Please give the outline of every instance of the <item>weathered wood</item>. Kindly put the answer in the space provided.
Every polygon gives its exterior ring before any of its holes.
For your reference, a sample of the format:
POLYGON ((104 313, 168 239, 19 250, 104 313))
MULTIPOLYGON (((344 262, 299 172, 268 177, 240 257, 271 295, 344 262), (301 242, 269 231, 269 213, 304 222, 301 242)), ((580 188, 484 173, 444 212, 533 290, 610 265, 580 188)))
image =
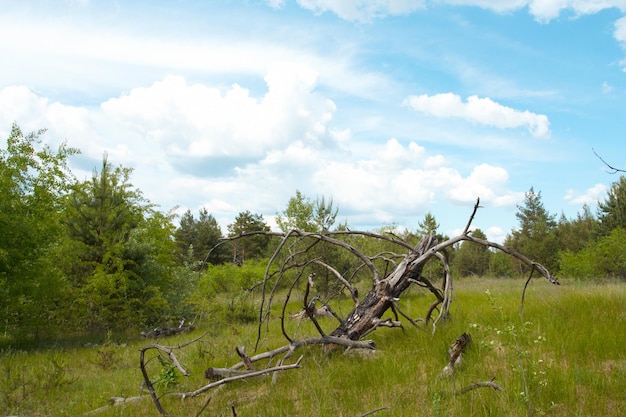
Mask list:
POLYGON ((152 338, 167 337, 172 336, 177 334, 191 331, 195 329, 195 325, 188 325, 186 326, 182 326, 174 328, 156 328, 151 331, 147 332, 142 332, 140 333, 143 337, 148 338, 152 338))
POLYGON ((420 281, 422 269, 429 258, 422 257, 437 244, 436 238, 429 235, 422 239, 413 251, 406 256, 386 278, 374 283, 373 287, 363 300, 358 304, 341 324, 332 332, 331 336, 358 340, 376 326, 385 312, 392 307, 399 297, 410 285, 414 281, 420 281))
POLYGON ((449 355, 449 361, 441 373, 445 376, 453 375, 454 369, 460 365, 461 361, 462 355, 467 348, 471 342, 472 338, 469 334, 465 332, 455 340, 450 347, 448 351, 449 355))

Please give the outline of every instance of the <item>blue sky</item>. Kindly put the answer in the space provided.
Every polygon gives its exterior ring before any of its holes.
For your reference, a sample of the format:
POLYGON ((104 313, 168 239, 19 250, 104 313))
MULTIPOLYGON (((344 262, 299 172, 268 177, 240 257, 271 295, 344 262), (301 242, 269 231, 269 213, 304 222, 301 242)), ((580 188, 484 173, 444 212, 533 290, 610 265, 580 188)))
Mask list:
POLYGON ((429 211, 439 220, 441 232, 451 236, 463 229, 478 196, 483 206, 473 223, 498 242, 518 224, 515 214, 530 186, 540 193, 549 212, 574 217, 586 203, 594 210, 615 178, 592 152, 592 148, 614 165, 625 168, 623 134, 626 130, 626 2, 622 0, 382 0, 100 1, 87 0, 0 2, 0 136, 5 140, 14 121, 26 131, 47 128, 44 140, 54 147, 64 140, 83 151, 70 164, 78 179, 88 178, 106 151, 111 162, 135 169, 131 182, 164 211, 207 208, 224 227, 242 210, 262 214, 270 224, 298 189, 310 198, 332 197, 341 218, 353 229, 371 229, 393 224, 413 230, 429 211))

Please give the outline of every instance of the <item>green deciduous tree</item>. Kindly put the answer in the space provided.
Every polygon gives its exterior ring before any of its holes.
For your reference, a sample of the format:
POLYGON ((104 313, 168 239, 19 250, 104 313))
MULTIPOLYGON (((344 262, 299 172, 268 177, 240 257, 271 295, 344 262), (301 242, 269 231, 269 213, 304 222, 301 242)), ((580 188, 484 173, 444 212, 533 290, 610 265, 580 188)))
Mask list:
POLYGON ((48 326, 47 321, 54 315, 62 301, 65 284, 53 258, 50 253, 55 246, 62 230, 59 219, 61 197, 67 190, 67 184, 72 181, 67 164, 68 157, 79 152, 63 144, 55 152, 39 140, 45 129, 24 135, 17 125, 13 124, 5 149, 0 149, 0 297, 0 324, 9 335, 17 329, 32 334, 48 326))
POLYGON ((565 276, 580 279, 587 279, 618 278, 622 280, 626 280, 626 229, 618 227, 612 230, 608 235, 600 237, 597 241, 590 242, 586 247, 575 253, 572 251, 563 251, 560 255, 560 261, 561 273, 565 276))
POLYGON ((290 198, 284 211, 279 214, 277 214, 276 219, 277 224, 282 231, 286 233, 293 229, 308 232, 313 232, 317 231, 313 219, 314 204, 298 190, 296 190, 296 195, 290 198))

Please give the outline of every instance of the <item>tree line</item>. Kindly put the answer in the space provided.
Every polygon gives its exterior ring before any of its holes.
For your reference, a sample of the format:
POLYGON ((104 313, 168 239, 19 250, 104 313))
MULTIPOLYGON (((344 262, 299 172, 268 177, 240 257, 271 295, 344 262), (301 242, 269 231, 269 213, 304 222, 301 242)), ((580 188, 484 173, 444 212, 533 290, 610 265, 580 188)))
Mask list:
MULTIPOLYGON (((94 332, 118 331, 135 332, 139 329, 176 322, 182 318, 219 316, 230 321, 255 319, 256 310, 246 301, 245 294, 265 275, 267 260, 281 240, 264 233, 271 231, 262 215, 242 210, 227 228, 227 236, 252 235, 216 246, 225 237, 216 219, 204 208, 195 216, 190 210, 178 218, 172 213, 162 213, 131 184, 132 169, 112 165, 106 156, 90 178, 82 181, 73 178, 67 160, 80 151, 64 144, 53 150, 41 140, 44 130, 24 134, 15 123, 4 148, 0 150, 0 327, 4 339, 22 337, 38 338, 94 332)), ((612 184, 604 201, 600 201, 595 215, 587 205, 574 219, 549 213, 543 205, 540 192, 530 188, 516 214, 519 225, 508 234, 504 243, 562 276, 580 279, 626 278, 626 177, 612 184)), ((317 233, 348 230, 348 223, 337 223, 338 209, 331 198, 319 197, 312 200, 297 190, 276 218, 279 228, 285 233, 292 229, 317 233)), ((504 254, 465 241, 447 252, 452 271, 459 276, 514 277, 529 272, 504 254)), ((320 242, 308 250, 354 283, 361 279, 361 265, 334 246, 320 242)), ((435 216, 428 212, 415 231, 382 226, 377 232, 394 234, 413 245, 426 234, 436 234, 441 242, 447 237, 440 234, 435 216)), ((347 234, 344 240, 365 253, 378 254, 398 251, 388 242, 347 234)), ((331 293, 339 290, 328 268, 319 266, 320 291, 331 293)), ((435 279, 442 274, 442 266, 431 262, 422 272, 435 279)), ((476 228, 472 236, 485 239, 484 232, 476 228)))

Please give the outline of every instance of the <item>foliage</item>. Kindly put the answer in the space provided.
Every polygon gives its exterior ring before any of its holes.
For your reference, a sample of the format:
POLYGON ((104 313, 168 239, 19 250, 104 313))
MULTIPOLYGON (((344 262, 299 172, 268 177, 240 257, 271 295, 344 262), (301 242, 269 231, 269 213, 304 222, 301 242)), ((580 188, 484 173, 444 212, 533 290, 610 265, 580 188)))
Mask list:
POLYGON ((256 319, 258 314, 254 305, 247 300, 247 294, 262 281, 267 265, 267 258, 257 260, 250 260, 242 265, 227 263, 216 265, 209 264, 206 270, 202 272, 196 289, 190 298, 194 308, 194 313, 203 316, 216 317, 214 316, 228 317, 231 322, 239 319, 245 321, 256 319))
POLYGON ((199 216, 197 220, 188 209, 184 214, 180 221, 180 225, 174 234, 177 247, 179 260, 186 263, 196 269, 200 269, 205 268, 207 263, 218 264, 224 262, 228 259, 227 249, 222 246, 214 250, 210 250, 223 238, 222 232, 217 221, 212 214, 209 214, 205 207, 199 211, 199 216))
POLYGON ((566 251, 577 252, 594 239, 594 232, 598 226, 598 222, 594 217, 589 207, 585 203, 582 213, 578 213, 575 219, 570 220, 566 218, 564 214, 560 217, 556 230, 558 245, 560 251, 566 251))
POLYGON ((50 254, 61 232, 59 199, 67 190, 67 185, 72 180, 67 166, 68 158, 79 151, 63 144, 55 151, 43 144, 39 137, 46 132, 42 130, 24 135, 17 125, 13 124, 10 135, 6 142, 6 149, 0 149, 0 246, 0 297, 3 301, 0 307, 0 326, 4 326, 4 333, 18 331, 35 334, 44 327, 49 328, 50 310, 55 310, 64 297, 65 284, 50 254))
POLYGON ((333 208, 333 200, 331 197, 327 202, 324 196, 316 199, 313 205, 312 221, 315 226, 315 231, 322 233, 332 230, 330 229, 335 223, 338 212, 338 208, 333 208))
MULTIPOLYGON (((236 264, 243 264, 248 259, 258 259, 267 256, 267 251, 270 240, 269 236, 260 234, 255 236, 250 236, 244 239, 233 241, 231 245, 233 250, 232 262, 236 264)), ((248 211, 238 213, 233 223, 227 226, 229 238, 247 233, 260 231, 265 232, 270 231, 270 227, 265 222, 262 215, 258 214, 253 214, 248 211)))
POLYGON ((492 251, 489 257, 489 267, 488 276, 496 278, 515 277, 515 271, 509 255, 503 252, 496 250, 497 251, 492 251))
POLYGON ((428 212, 424 217, 422 221, 418 222, 417 234, 420 239, 424 236, 431 234, 436 234, 440 226, 435 217, 432 213, 428 212))
POLYGON ((277 224, 282 231, 286 233, 293 229, 296 229, 307 232, 316 232, 316 226, 313 222, 313 215, 314 207, 313 203, 298 190, 296 190, 296 195, 290 198, 284 211, 276 216, 276 220, 277 224))
POLYGON ((566 251, 562 252, 560 257, 561 269, 561 273, 565 276, 582 279, 618 278, 626 281, 626 229, 622 228, 616 228, 607 236, 601 237, 596 241, 591 243, 583 249, 578 252, 566 251))
MULTIPOLYGON (((296 189, 296 195, 289 200, 285 209, 281 214, 277 214, 276 221, 283 233, 287 233, 295 228, 301 231, 324 234, 330 231, 334 225, 338 214, 338 208, 334 207, 332 198, 319 197, 313 202, 296 189)), ((345 258, 335 246, 323 241, 315 244, 315 248, 308 253, 328 265, 334 265, 341 273, 346 272, 339 263, 344 263, 345 258)), ((311 269, 318 276, 317 287, 320 293, 325 294, 336 289, 334 285, 336 281, 328 269, 320 265, 312 265, 311 269)), ((346 229, 348 224, 342 224, 341 228, 346 229)), ((299 242, 304 246, 304 242, 299 242)))
POLYGON ((58 253, 61 265, 72 285, 75 301, 72 305, 74 324, 93 330, 116 329, 127 329, 156 323, 168 317, 170 308, 166 295, 171 290, 174 265, 171 218, 154 211, 139 190, 134 189, 130 181, 131 170, 123 167, 112 168, 105 155, 100 173, 95 170, 91 179, 75 185, 65 201, 64 223, 67 236, 58 253))
MULTIPOLYGON (((543 265, 551 271, 556 271, 558 264, 558 243, 555 231, 556 227, 555 216, 550 214, 545 208, 541 199, 541 192, 537 192, 536 194, 532 186, 525 196, 524 205, 517 205, 518 211, 516 215, 519 221, 519 228, 512 231, 505 241, 505 245, 523 254, 530 259, 543 265)), ((527 273, 527 267, 516 264, 518 273, 527 273)))
MULTIPOLYGON (((172 415, 196 415, 208 403, 202 415, 232 415, 231 405, 238 415, 359 416, 383 407, 382 415, 506 416, 547 415, 556 417, 575 416, 619 416, 623 414, 626 367, 623 352, 623 334, 617 331, 626 325, 623 307, 626 302, 626 286, 614 283, 595 284, 566 281, 559 288, 537 279, 528 288, 523 321, 518 319, 519 297, 524 282, 469 278, 456 288, 452 319, 433 336, 407 325, 404 330, 381 328, 370 335, 381 350, 364 358, 351 352, 344 355, 340 349, 303 348, 284 362, 293 363, 300 354, 304 355, 303 368, 278 374, 276 378, 253 378, 244 383, 232 383, 182 402, 177 396, 162 395, 161 400, 172 415), (460 367, 450 379, 441 376, 450 343, 465 330, 474 338, 460 367), (459 390, 474 382, 488 380, 493 377, 503 391, 481 388, 461 394, 459 390)), ((67 344, 52 350, 0 351, 0 415, 57 416, 78 416, 105 406, 97 415, 155 416, 154 405, 141 387, 142 377, 137 365, 139 349, 151 342, 140 339, 116 346, 115 365, 104 370, 97 361, 99 348, 67 344), (142 394, 143 400, 108 406, 110 397, 134 397, 142 394)), ((203 372, 208 366, 227 367, 239 361, 232 346, 246 346, 249 355, 257 333, 257 323, 200 323, 196 332, 160 341, 169 346, 181 346, 208 331, 202 341, 175 352, 182 365, 191 372, 189 377, 173 376, 179 384, 172 388, 158 387, 160 395, 164 391, 188 392, 206 384, 203 372)), ((419 292, 400 302, 404 312, 414 318, 425 298, 419 292)), ((283 342, 281 332, 269 333, 263 347, 275 348, 283 342)), ((164 368, 155 358, 147 363, 149 375, 157 377, 164 368)), ((321 326, 333 325, 332 319, 320 319, 321 326)), ((254 362, 255 369, 263 369, 268 362, 254 362)))
MULTIPOLYGON (((440 234, 438 230, 440 225, 433 214, 429 212, 427 212, 422 221, 418 222, 418 228, 414 236, 409 235, 405 240, 409 241, 413 239, 416 243, 422 239, 425 235, 435 235, 440 243, 448 239, 448 236, 440 234)), ((442 263, 432 259, 424 268, 422 273, 432 282, 433 280, 444 277, 444 268, 442 263)), ((444 253, 448 258, 448 262, 452 262, 455 254, 453 250, 445 250, 444 253)))
POLYGON ((608 191, 606 199, 598 202, 598 214, 599 226, 598 235, 603 236, 608 234, 614 229, 618 227, 622 228, 626 228, 626 178, 622 175, 619 180, 613 183, 608 191))
MULTIPOLYGON (((453 267, 459 272, 461 276, 468 276, 473 275, 478 276, 482 276, 489 271, 490 263, 490 255, 492 254, 486 246, 478 245, 468 241, 466 241, 461 244, 454 257, 453 267)), ((472 236, 479 239, 487 239, 486 235, 479 229, 477 229, 472 232, 472 236)))

